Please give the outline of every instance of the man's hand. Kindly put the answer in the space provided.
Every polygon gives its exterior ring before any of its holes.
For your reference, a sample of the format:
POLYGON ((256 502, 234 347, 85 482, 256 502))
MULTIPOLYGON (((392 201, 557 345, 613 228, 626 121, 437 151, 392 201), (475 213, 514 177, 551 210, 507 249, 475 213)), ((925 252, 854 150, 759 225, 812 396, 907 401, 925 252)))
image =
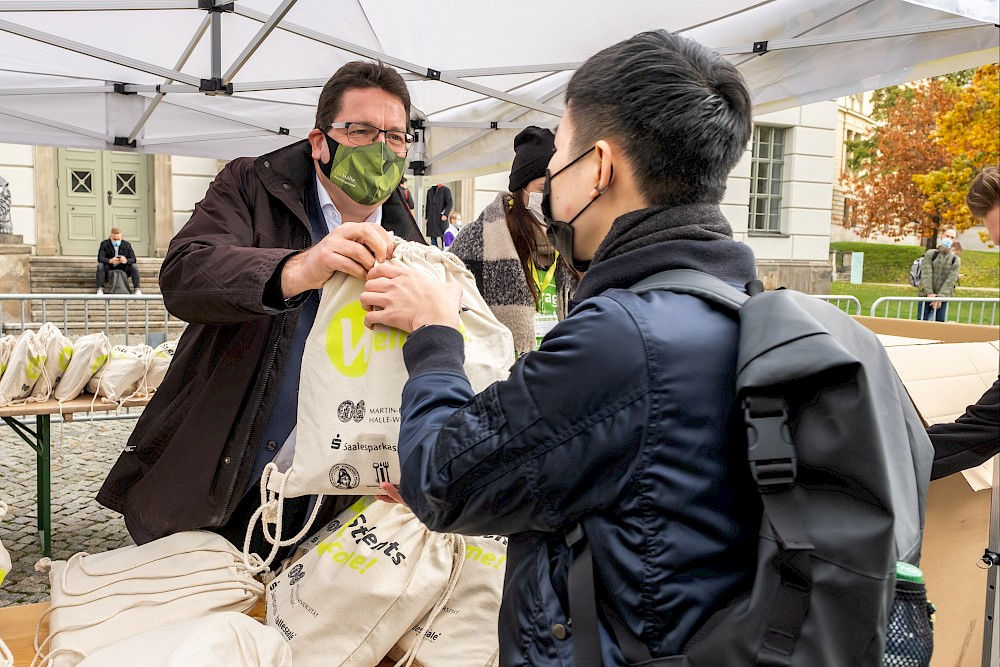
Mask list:
POLYGON ((441 221, 447 221, 447 216, 443 215, 441 217, 441 221))
POLYGON ((942 302, 940 301, 935 301, 930 303, 930 305, 932 309, 936 310, 941 308, 942 306, 942 302))
POLYGON ((381 264, 368 274, 365 290, 360 297, 361 304, 369 311, 365 318, 365 325, 370 328, 380 324, 410 332, 426 325, 442 325, 458 329, 462 292, 461 286, 455 283, 442 284, 434 281, 417 270, 398 264, 381 264))
POLYGON ((392 257, 394 245, 391 237, 380 225, 369 223, 343 223, 314 246, 303 252, 290 258, 283 267, 281 277, 282 294, 286 300, 311 289, 320 289, 333 274, 339 271, 363 279, 376 262, 382 262, 392 257))
POLYGON ((401 496, 397 486, 387 482, 383 482, 379 485, 382 492, 383 493, 375 495, 377 499, 385 502, 396 503, 408 508, 408 506, 401 496))

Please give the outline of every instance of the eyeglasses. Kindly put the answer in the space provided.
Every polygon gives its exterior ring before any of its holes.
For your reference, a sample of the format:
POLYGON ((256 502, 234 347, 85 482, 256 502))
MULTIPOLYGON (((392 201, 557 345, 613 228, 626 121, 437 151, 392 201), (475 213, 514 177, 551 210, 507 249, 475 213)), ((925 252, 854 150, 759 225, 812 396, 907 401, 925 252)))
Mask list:
POLYGON ((341 129, 346 132, 348 143, 354 146, 362 146, 369 145, 377 141, 379 135, 384 133, 386 145, 399 155, 405 155, 414 140, 414 135, 410 133, 396 130, 385 130, 361 122, 333 122, 329 127, 333 129, 341 129))

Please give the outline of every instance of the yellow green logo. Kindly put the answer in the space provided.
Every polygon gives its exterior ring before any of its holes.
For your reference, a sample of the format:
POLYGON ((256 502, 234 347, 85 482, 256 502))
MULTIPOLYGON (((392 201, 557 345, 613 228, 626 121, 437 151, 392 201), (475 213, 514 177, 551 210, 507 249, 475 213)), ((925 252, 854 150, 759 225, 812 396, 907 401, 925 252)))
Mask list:
POLYGON ((401 349, 408 336, 405 332, 395 329, 380 327, 373 331, 364 326, 365 311, 359 301, 354 301, 340 309, 332 318, 326 332, 326 351, 333 366, 345 376, 354 378, 363 376, 367 371, 373 353, 396 349, 401 349))
POLYGON ((41 369, 47 359, 46 355, 41 355, 37 356, 29 356, 26 368, 26 375, 29 380, 37 380, 41 373, 41 369))
POLYGON ((68 368, 73 352, 73 346, 66 346, 61 349, 58 359, 58 367, 60 372, 64 372, 68 368))

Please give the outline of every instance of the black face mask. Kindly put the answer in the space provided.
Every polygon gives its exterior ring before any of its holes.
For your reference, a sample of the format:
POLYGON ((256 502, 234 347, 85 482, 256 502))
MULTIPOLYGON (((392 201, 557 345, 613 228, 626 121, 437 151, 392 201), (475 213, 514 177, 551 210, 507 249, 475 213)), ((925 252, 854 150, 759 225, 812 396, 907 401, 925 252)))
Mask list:
MULTIPOLYGON (((592 147, 553 174, 546 168, 541 207, 546 227, 546 236, 557 252, 577 271, 584 272, 589 268, 590 260, 576 260, 573 256, 574 227, 572 225, 597 198, 592 199, 570 220, 566 222, 556 220, 552 214, 550 202, 552 179, 593 151, 597 147, 592 147)), ((599 190, 599 195, 603 194, 607 189, 599 190)))

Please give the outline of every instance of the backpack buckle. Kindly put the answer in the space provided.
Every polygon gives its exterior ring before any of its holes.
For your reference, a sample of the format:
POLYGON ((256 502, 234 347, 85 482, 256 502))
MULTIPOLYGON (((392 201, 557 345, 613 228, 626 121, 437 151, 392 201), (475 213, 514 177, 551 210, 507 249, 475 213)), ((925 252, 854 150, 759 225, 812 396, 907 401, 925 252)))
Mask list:
POLYGON ((766 493, 784 490, 794 485, 797 472, 797 460, 788 427, 788 411, 785 402, 779 398, 760 396, 748 396, 743 400, 744 418, 747 426, 748 446, 747 456, 751 471, 760 493, 766 493))

